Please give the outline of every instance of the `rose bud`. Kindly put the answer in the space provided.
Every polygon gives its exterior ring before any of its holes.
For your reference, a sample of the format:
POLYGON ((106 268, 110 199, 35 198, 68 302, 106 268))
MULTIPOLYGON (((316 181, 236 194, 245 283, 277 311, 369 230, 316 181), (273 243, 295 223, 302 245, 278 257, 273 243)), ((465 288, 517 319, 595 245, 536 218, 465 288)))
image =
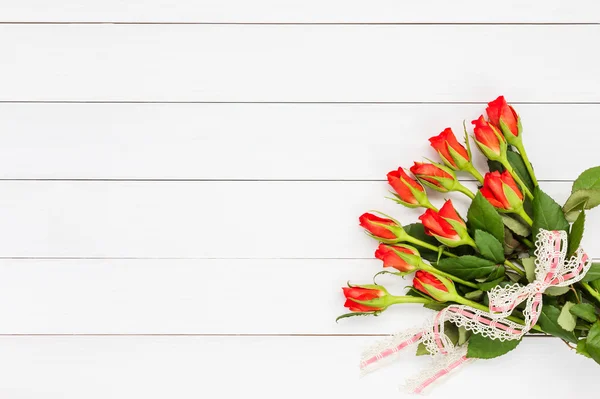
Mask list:
POLYGON ((484 178, 484 184, 480 191, 483 196, 496 208, 501 212, 509 212, 516 213, 522 217, 531 225, 532 221, 523 209, 524 196, 510 173, 507 171, 501 172, 495 171, 486 174, 484 178))
POLYGON ((486 110, 489 120, 489 122, 502 131, 503 134, 509 144, 513 144, 518 139, 522 129, 519 117, 512 106, 508 105, 504 97, 500 95, 497 99, 489 103, 486 110))
POLYGON ((442 133, 429 139, 431 147, 435 149, 445 164, 454 170, 466 170, 471 164, 471 158, 466 148, 458 142, 451 128, 446 128, 442 133))
POLYGON ((425 229, 425 233, 436 238, 440 242, 445 245, 451 247, 456 247, 462 245, 469 245, 476 248, 476 245, 469 235, 467 229, 466 224, 457 213, 452 204, 451 200, 447 200, 440 210, 436 212, 428 208, 424 214, 419 217, 425 229))
POLYGON ((397 243, 405 240, 409 236, 403 229, 399 222, 392 219, 384 218, 379 217, 370 213, 365 213, 359 217, 360 226, 364 228, 372 237, 382 242, 389 243, 397 243))
POLYGON ((474 196, 473 193, 459 182, 453 170, 443 165, 435 163, 426 163, 414 162, 414 165, 409 170, 418 178, 421 183, 437 191, 442 192, 457 191, 463 193, 473 200, 474 196))
POLYGON ((455 301, 459 296, 456 291, 454 284, 450 279, 426 271, 421 270, 417 271, 413 280, 413 285, 414 289, 427 295, 439 302, 455 301))
POLYGON ((517 148, 534 183, 537 187, 537 180, 532 166, 529 160, 522 142, 522 127, 520 118, 512 106, 508 105, 502 95, 495 100, 489 103, 486 109, 490 123, 494 125, 497 129, 501 130, 507 142, 517 148))
POLYGON ((506 159, 507 144, 501 133, 491 124, 486 121, 482 115, 477 120, 473 120, 471 124, 475 125, 474 130, 474 138, 476 143, 484 155, 490 160, 503 161, 506 159))
POLYGON ((388 294, 387 290, 381 286, 375 285, 365 285, 363 286, 355 286, 343 287, 343 292, 346 299, 344 306, 354 312, 369 312, 380 311, 386 308, 388 304, 385 302, 385 298, 388 294))
POLYGON ((393 194, 396 202, 411 208, 421 207, 434 208, 432 204, 429 201, 422 185, 410 177, 404 172, 403 168, 398 168, 400 169, 392 171, 387 174, 388 182, 396 192, 391 194, 393 194))
POLYGON ((413 247, 405 245, 392 245, 380 244, 378 248, 375 252, 375 257, 383 261, 383 267, 392 267, 403 273, 409 273, 417 269, 420 269, 423 262, 417 249, 413 247))

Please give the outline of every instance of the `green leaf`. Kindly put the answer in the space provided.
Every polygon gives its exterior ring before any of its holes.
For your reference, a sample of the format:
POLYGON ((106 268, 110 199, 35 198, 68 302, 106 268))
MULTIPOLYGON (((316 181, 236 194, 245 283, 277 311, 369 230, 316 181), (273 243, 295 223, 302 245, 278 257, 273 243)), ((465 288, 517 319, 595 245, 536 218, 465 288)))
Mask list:
POLYGON ((495 262, 485 259, 469 255, 453 258, 444 258, 437 263, 436 268, 440 270, 451 274, 462 279, 469 280, 480 278, 486 278, 498 267, 495 262))
POLYGON ((481 230, 477 229, 475 232, 474 239, 479 251, 482 256, 496 263, 502 263, 504 260, 504 249, 502 244, 491 234, 481 230))
POLYGON ((468 341, 467 340, 470 338, 471 334, 472 335, 471 331, 468 330, 464 327, 459 327, 458 330, 459 337, 457 345, 461 346, 468 341))
POLYGON ((522 180, 530 191, 533 192, 534 188, 534 184, 531 178, 523 160, 520 154, 516 152, 512 151, 507 151, 507 158, 509 162, 513 167, 513 168, 517 174, 522 180))
POLYGON ((483 291, 481 290, 476 290, 467 293, 463 296, 467 299, 474 301, 478 301, 482 298, 483 294, 483 291))
POLYGON ((558 324, 566 331, 574 331, 576 324, 577 318, 569 311, 575 304, 571 302, 567 301, 563 306, 557 320, 558 324))
POLYGON ((578 215, 583 210, 587 210, 592 209, 599 205, 600 205, 600 189, 591 189, 587 190, 579 190, 571 194, 563 206, 563 211, 569 221, 574 221, 578 215))
MULTIPOLYGON (((420 223, 414 223, 402 227, 407 234, 422 241, 426 242, 437 247, 441 244, 433 237, 425 234, 424 226, 420 223)), ((430 249, 422 247, 417 245, 411 244, 412 245, 419 250, 420 255, 425 259, 431 262, 437 261, 438 257, 438 253, 430 249)))
POLYGON ((578 249, 582 239, 584 231, 585 219, 585 213, 583 210, 579 215, 576 220, 571 227, 570 233, 569 234, 569 238, 567 255, 570 256, 578 249))
POLYGON ((509 229, 514 233, 518 235, 523 237, 527 237, 531 234, 531 230, 529 226, 511 217, 506 214, 500 214, 500 215, 505 226, 509 229))
POLYGON ((600 189, 600 166, 596 166, 586 170, 582 172, 574 182, 572 188, 572 192, 585 189, 600 189))
POLYGON ((549 334, 563 339, 567 341, 572 343, 576 343, 577 339, 573 332, 567 331, 562 328, 558 323, 558 318, 560 314, 560 310, 556 307, 552 305, 544 305, 540 314, 539 320, 539 324, 543 330, 549 334))
POLYGON ((569 224, 565 218, 562 208, 549 196, 538 187, 536 187, 534 191, 534 198, 532 202, 533 212, 533 225, 532 229, 533 237, 537 237, 540 228, 547 230, 560 230, 569 231, 569 224))
POLYGON ((569 291, 569 287, 568 286, 564 287, 552 286, 547 288, 544 292, 544 294, 551 296, 559 296, 564 294, 568 292, 569 291))
POLYGON ((576 353, 584 356, 588 358, 592 358, 591 357, 587 350, 586 345, 586 340, 584 339, 582 339, 577 342, 576 353))
POLYGON ((529 282, 533 282, 534 281, 536 276, 535 273, 535 266, 536 268, 535 261, 536 257, 527 257, 529 258, 524 258, 520 259, 526 273, 526 277, 529 282))
POLYGON ((480 192, 478 192, 472 202, 467 213, 468 224, 472 231, 481 230, 489 233, 493 236, 500 242, 504 242, 504 225, 500 216, 496 210, 483 196, 480 192))
POLYGON ((582 282, 589 282, 593 281, 598 280, 600 279, 600 263, 598 263, 594 262, 584 277, 583 276, 582 282))
POLYGON ((468 345, 467 356, 468 358, 491 359, 506 354, 518 346, 521 340, 509 340, 505 341, 493 340, 490 338, 484 337, 478 334, 473 334, 469 340, 468 345))
POLYGON ((575 316, 591 323, 595 322, 597 319, 594 306, 588 303, 581 303, 575 305, 570 308, 570 312, 575 316))
POLYGON ((586 349, 589 354, 596 362, 600 364, 600 321, 596 321, 592 326, 588 334, 586 341, 586 349))

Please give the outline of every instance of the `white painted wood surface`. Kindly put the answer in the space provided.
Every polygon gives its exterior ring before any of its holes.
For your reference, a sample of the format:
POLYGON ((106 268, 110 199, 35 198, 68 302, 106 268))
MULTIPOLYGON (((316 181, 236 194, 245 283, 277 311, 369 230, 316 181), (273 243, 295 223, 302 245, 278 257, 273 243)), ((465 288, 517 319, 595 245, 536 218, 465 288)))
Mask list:
POLYGON ((600 36, 600 25, 351 25, 304 26, 300 25, 0 25, 0 62, 4 70, 0 78, 0 101, 133 101, 346 102, 486 102, 500 90, 514 102, 600 102, 600 83, 597 78, 598 53, 588 46, 600 36), (508 56, 502 55, 503 49, 511 49, 508 56), (508 58, 519 62, 500 61, 508 58))
MULTIPOLYGON (((370 208, 389 212, 407 223, 420 214, 387 201, 386 172, 432 154, 426 139, 450 125, 459 133, 463 118, 468 122, 482 112, 486 102, 503 93, 516 104, 524 120, 527 147, 545 191, 563 202, 574 178, 585 168, 599 164, 597 124, 600 87, 596 44, 600 38, 600 4, 591 0, 484 3, 477 1, 271 1, 80 1, 0 0, 0 297, 0 398, 200 398, 359 397, 397 394, 396 386, 427 363, 409 354, 392 367, 359 381, 356 363, 361 349, 388 333, 417 324, 431 312, 415 305, 393 308, 377 318, 333 321, 343 310, 340 288, 346 281, 369 282, 381 264, 372 258, 375 245, 357 226, 357 216, 370 208), (573 155, 555 164, 559 149, 573 155)), ((430 394, 434 398, 477 398, 501 377, 514 381, 519 397, 559 398, 591 395, 597 388, 598 368, 591 361, 569 352, 559 340, 529 337, 507 357, 471 364, 430 394), (536 363, 537 370, 525 369, 526 362, 536 363), (529 380, 567 382, 529 384, 529 380)), ((584 243, 593 257, 600 238, 600 213, 590 213, 584 243)), ((383 277, 380 281, 399 294, 409 281, 383 277)), ((465 211, 466 200, 453 195, 459 209, 465 211)), ((489 398, 505 397, 501 391, 492 388, 489 398)))
POLYGON ((567 0, 529 1, 509 0, 491 5, 475 0, 462 0, 450 2, 442 0, 426 0, 414 2, 387 0, 377 0, 366 2, 358 0, 329 0, 325 2, 316 0, 256 0, 252 1, 236 0, 181 0, 175 3, 167 0, 128 1, 118 0, 64 0, 52 3, 41 0, 26 0, 14 1, 2 0, 2 21, 32 22, 144 22, 229 23, 491 23, 596 23, 600 21, 597 3, 592 0, 567 0))
MULTIPOLYGON (((481 104, 135 104, 8 103, 0 105, 0 177, 6 179, 102 179, 319 180, 384 180, 387 172, 401 165, 409 168, 413 161, 436 156, 427 139, 450 125, 458 135, 462 135, 462 121, 469 123, 486 109, 481 104)), ((524 124, 526 144, 540 180, 574 180, 580 172, 597 163, 595 157, 600 141, 600 135, 593 134, 600 104, 519 104, 518 109, 524 124), (579 155, 568 159, 568 165, 554 166, 555 159, 547 154, 561 150, 579 155)), ((474 151, 478 167, 485 168, 485 159, 474 151)))

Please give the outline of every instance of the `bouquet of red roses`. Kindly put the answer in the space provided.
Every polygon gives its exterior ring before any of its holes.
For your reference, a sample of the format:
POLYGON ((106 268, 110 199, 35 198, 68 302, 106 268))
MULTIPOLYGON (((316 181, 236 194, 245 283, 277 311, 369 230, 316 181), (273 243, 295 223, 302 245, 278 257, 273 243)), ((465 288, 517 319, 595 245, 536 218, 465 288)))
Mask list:
POLYGON ((473 166, 471 148, 465 126, 465 145, 460 144, 450 128, 429 140, 443 162, 415 163, 410 169, 412 176, 401 167, 387 174, 394 201, 409 208, 425 208, 418 223, 405 225, 385 214, 366 213, 360 216, 360 224, 372 238, 379 242, 375 255, 387 269, 376 274, 391 274, 403 277, 414 273, 412 284, 404 296, 391 295, 381 284, 351 285, 343 288, 347 307, 351 312, 337 318, 380 314, 393 304, 419 303, 437 313, 420 328, 395 334, 364 353, 360 367, 365 373, 372 370, 413 344, 417 346, 417 355, 432 355, 433 365, 408 383, 409 391, 418 393, 442 376, 464 363, 479 358, 489 359, 502 355, 515 348, 526 333, 548 334, 560 338, 577 353, 600 363, 600 264, 595 264, 579 246, 583 235, 586 211, 600 205, 600 167, 591 168, 582 173, 573 184, 571 196, 562 207, 541 190, 523 144, 521 119, 515 110, 501 96, 487 105, 487 115, 474 120, 473 140, 488 160, 489 171, 484 176, 473 166), (428 199, 426 188, 444 193, 457 192, 472 200, 465 218, 459 215, 449 198, 439 209, 428 199), (456 172, 466 172, 479 182, 478 192, 472 192, 457 179, 456 172))

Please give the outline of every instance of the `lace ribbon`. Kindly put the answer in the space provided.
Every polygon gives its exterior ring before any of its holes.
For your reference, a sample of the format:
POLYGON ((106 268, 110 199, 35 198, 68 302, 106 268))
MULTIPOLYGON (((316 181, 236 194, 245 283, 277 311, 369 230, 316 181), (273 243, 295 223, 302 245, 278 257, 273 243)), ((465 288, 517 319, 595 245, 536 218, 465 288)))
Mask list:
POLYGON ((569 286, 581 280, 592 264, 589 258, 580 247, 570 259, 566 260, 567 244, 567 233, 563 231, 548 231, 541 229, 537 237, 535 254, 536 256, 535 281, 525 286, 514 284, 502 287, 496 286, 488 293, 490 313, 464 305, 450 305, 439 312, 420 329, 401 332, 391 336, 364 352, 361 361, 360 367, 363 374, 368 373, 394 359, 401 350, 420 342, 424 344, 434 360, 432 365, 414 378, 407 380, 406 389, 412 393, 420 393, 431 384, 461 365, 472 360, 466 357, 467 345, 455 346, 444 333, 444 323, 449 322, 485 337, 500 341, 521 339, 537 323, 542 306, 542 295, 547 288, 569 286), (524 314, 524 324, 519 324, 505 318, 522 302, 525 302, 524 314))

